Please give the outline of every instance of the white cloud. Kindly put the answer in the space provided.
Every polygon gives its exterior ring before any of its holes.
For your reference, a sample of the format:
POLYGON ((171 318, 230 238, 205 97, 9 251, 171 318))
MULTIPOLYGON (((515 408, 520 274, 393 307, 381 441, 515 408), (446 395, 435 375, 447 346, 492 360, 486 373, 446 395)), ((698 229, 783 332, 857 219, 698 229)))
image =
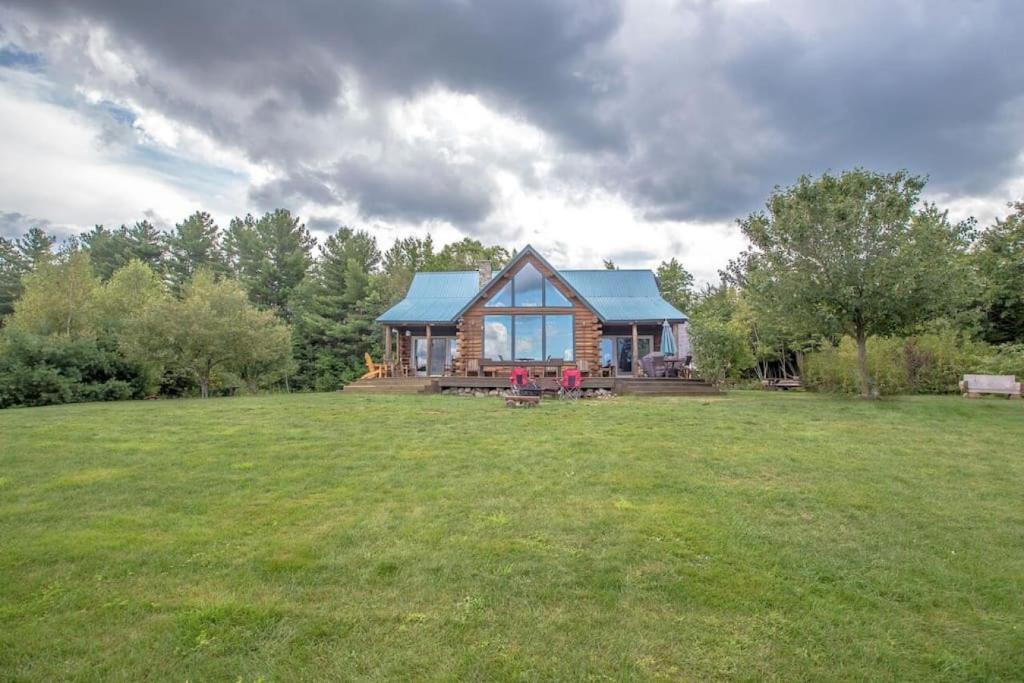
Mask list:
POLYGON ((147 147, 131 148, 103 143, 102 112, 76 108, 70 104, 58 103, 48 96, 50 84, 42 77, 0 69, 0 126, 5 132, 0 141, 0 208, 48 219, 54 225, 81 231, 97 223, 114 224, 135 222, 150 211, 166 222, 177 222, 196 209, 204 208, 225 218, 234 214, 244 200, 247 182, 201 188, 202 192, 187 189, 197 168, 174 157, 158 157, 160 166, 140 160, 139 153, 160 152, 147 147))

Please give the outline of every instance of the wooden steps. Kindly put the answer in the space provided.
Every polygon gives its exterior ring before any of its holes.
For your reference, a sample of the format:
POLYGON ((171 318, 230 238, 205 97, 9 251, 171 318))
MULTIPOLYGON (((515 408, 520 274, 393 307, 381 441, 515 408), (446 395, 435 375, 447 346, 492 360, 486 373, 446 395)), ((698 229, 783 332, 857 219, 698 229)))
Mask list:
POLYGON ((400 377, 398 378, 380 378, 356 381, 344 387, 344 392, 358 394, 428 394, 437 393, 438 389, 436 378, 418 377, 400 377))
POLYGON ((709 382, 671 378, 667 379, 637 378, 617 378, 613 390, 618 395, 683 396, 692 395, 696 396, 723 395, 721 391, 709 382))

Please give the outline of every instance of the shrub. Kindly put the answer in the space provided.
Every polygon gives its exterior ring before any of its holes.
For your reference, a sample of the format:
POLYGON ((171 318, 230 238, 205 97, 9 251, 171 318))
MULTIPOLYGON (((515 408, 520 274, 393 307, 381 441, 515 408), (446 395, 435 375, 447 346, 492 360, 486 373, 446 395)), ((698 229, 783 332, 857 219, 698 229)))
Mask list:
MULTIPOLYGON (((1004 354, 981 342, 973 341, 950 328, 937 328, 922 334, 909 337, 873 337, 868 340, 868 364, 881 394, 931 394, 956 393, 961 375, 974 372, 994 372, 994 367, 1009 367, 1024 360, 1024 351, 1007 350, 1004 354)), ((838 346, 827 347, 805 357, 803 380, 806 386, 819 391, 854 394, 859 392, 856 349, 852 339, 844 338, 838 346)))
POLYGON ((719 383, 727 379, 738 379, 742 372, 755 365, 755 360, 749 347, 747 331, 734 321, 723 322, 715 319, 694 319, 689 323, 694 360, 699 376, 708 381, 719 383))
POLYGON ((977 371, 989 374, 1015 375, 1019 380, 1024 381, 1024 342, 1014 344, 1005 344, 994 348, 993 352, 980 360, 977 371))
POLYGON ((0 408, 15 406, 32 406, 87 401, 119 400, 145 397, 148 375, 143 369, 124 360, 116 351, 112 342, 90 339, 73 340, 63 336, 45 336, 7 329, 0 350, 0 408))

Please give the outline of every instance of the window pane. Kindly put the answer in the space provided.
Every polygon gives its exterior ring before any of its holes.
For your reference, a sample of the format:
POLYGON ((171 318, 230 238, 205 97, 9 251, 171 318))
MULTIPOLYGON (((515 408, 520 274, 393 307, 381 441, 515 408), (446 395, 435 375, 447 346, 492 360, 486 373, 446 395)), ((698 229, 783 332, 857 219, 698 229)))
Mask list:
POLYGON ((512 307, 512 284, 510 281, 496 293, 485 305, 485 307, 512 307))
POLYGON ((554 286, 550 280, 545 280, 545 306, 554 307, 569 307, 573 304, 554 286))
POLYGON ((606 337, 601 338, 601 367, 610 367, 614 364, 615 350, 615 342, 614 338, 606 337))
POLYGON ((643 357, 652 352, 652 347, 653 345, 651 337, 638 337, 638 359, 643 357))
POLYGON ((545 319, 545 347, 546 360, 563 360, 570 361, 574 360, 573 337, 573 315, 547 315, 545 319))
POLYGON ((425 337, 418 337, 414 339, 414 364, 416 375, 427 375, 428 348, 425 337))
POLYGON ((516 361, 531 361, 543 359, 542 316, 536 315, 516 315, 514 350, 516 361))
POLYGON ((512 359, 511 346, 511 316, 506 315, 484 316, 484 358, 499 361, 508 361, 512 359))
POLYGON ((543 283, 544 279, 532 264, 526 263, 522 269, 514 276, 515 297, 514 306, 519 307, 542 307, 543 283))

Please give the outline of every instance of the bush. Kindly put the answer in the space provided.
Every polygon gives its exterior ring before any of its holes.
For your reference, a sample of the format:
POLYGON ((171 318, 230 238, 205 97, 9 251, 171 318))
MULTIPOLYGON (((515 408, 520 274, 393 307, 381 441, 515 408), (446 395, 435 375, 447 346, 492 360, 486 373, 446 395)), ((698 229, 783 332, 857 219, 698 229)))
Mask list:
POLYGON ((980 361, 977 372, 991 374, 1014 375, 1020 380, 1024 382, 1024 342, 1015 344, 1007 344, 994 348, 994 351, 980 361))
POLYGON ((755 360, 749 348, 747 331, 734 321, 725 322, 707 318, 691 319, 690 332, 695 366, 700 377, 711 382, 720 383, 727 379, 738 379, 744 371, 755 365, 755 360))
MULTIPOLYGON (((1019 350, 1010 349, 1004 352, 993 348, 984 343, 970 340, 960 333, 948 328, 941 328, 918 335, 909 337, 873 337, 868 340, 868 365, 880 394, 933 394, 956 393, 962 375, 977 372, 996 373, 996 369, 1024 365, 1024 344, 1019 350)), ((803 382, 809 388, 825 392, 857 394, 859 387, 856 346, 852 339, 844 338, 838 346, 827 347, 806 357, 803 372, 803 382)), ((1012 370, 997 374, 1015 374, 1012 370)))
POLYGON ((124 360, 114 348, 113 342, 90 339, 73 340, 60 336, 44 336, 7 329, 0 347, 0 408, 16 406, 33 406, 88 401, 120 400, 145 397, 148 377, 143 369, 124 360))

